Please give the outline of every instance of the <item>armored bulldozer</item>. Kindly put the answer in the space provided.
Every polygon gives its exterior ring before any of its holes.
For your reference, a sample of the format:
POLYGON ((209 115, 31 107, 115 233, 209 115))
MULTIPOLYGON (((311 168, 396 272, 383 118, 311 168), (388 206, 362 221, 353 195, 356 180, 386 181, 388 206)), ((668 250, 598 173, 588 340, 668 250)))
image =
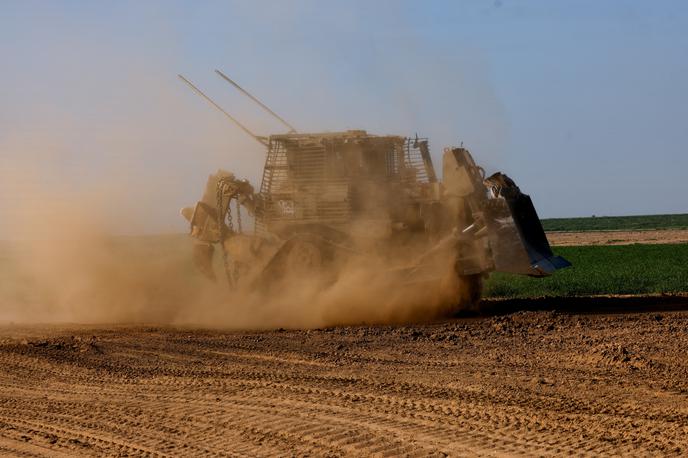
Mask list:
MULTIPOLYGON (((260 137, 241 127, 267 148, 267 152, 260 187, 257 192, 249 182, 223 170, 209 176, 203 197, 195 206, 182 209, 182 214, 190 222, 190 233, 194 240, 194 263, 209 279, 217 279, 213 267, 213 255, 217 247, 221 251, 227 283, 234 288, 268 289, 282 279, 295 275, 319 276, 335 282, 339 271, 347 263, 365 263, 373 257, 395 272, 402 283, 446 283, 449 274, 454 293, 445 298, 449 305, 463 307, 476 304, 480 297, 482 281, 490 272, 497 271, 540 277, 547 276, 571 264, 552 252, 532 202, 507 175, 498 172, 488 177, 464 147, 445 148, 442 157, 442 182, 437 177, 427 139, 392 135, 372 135, 363 130, 328 133, 299 133, 279 117, 290 129, 289 133, 260 137), (246 217, 252 219, 253 230, 246 230, 246 217)), ((220 75, 273 114, 277 115, 219 71, 220 75)), ((185 79, 197 92, 218 108, 216 104, 185 79)))

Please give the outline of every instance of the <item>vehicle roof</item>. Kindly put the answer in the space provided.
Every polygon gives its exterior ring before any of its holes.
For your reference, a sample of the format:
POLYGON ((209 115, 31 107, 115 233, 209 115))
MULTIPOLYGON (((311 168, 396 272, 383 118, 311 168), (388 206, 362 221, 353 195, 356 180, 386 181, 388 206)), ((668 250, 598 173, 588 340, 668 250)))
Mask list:
POLYGON ((332 138, 369 138, 373 137, 378 138, 403 139, 406 137, 395 135, 389 135, 381 136, 369 134, 364 130, 346 130, 348 131, 332 132, 304 133, 291 133, 270 135, 270 140, 280 141, 287 140, 315 139, 332 138))

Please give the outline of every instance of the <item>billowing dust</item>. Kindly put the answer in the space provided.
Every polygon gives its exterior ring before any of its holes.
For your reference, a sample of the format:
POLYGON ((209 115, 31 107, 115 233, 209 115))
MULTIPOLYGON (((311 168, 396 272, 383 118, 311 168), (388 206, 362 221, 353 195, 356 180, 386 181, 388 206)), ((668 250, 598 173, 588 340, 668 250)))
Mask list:
MULTIPOLYGON (((242 81, 297 126, 310 129, 368 128, 380 132, 425 132, 440 145, 461 140, 483 147, 485 163, 491 167, 505 146, 509 126, 481 55, 465 46, 451 57, 417 35, 391 37, 384 54, 367 48, 366 86, 352 79, 342 88, 341 72, 331 65, 330 47, 305 46, 298 40, 263 43, 265 49, 243 50, 233 45, 243 32, 235 27, 218 28, 205 37, 208 45, 229 44, 228 48, 198 64, 198 50, 187 44, 188 27, 178 27, 177 14, 167 8, 140 5, 133 14, 125 8, 111 10, 127 26, 120 31, 110 15, 106 24, 44 7, 26 14, 52 37, 48 41, 28 28, 12 27, 13 43, 28 44, 31 52, 14 52, 5 70, 8 103, 0 137, 0 321, 51 322, 131 322, 192 323, 231 327, 307 327, 341 323, 380 322, 412 316, 420 320, 432 315, 431 296, 419 310, 417 300, 384 272, 385 260, 374 259, 351 267, 336 282, 324 286, 297 279, 265 297, 253 292, 229 293, 223 283, 210 284, 192 269, 190 241, 178 237, 134 238, 111 237, 111 233, 179 232, 183 226, 170 222, 179 207, 195 203, 204 173, 227 163, 240 176, 256 179, 262 165, 264 151, 179 83, 176 73, 186 74, 259 134, 274 132, 276 126, 240 94, 234 94, 211 73, 217 64, 242 81), (276 50, 289 58, 293 73, 277 80, 251 59, 276 50), (408 63, 435 71, 408 72, 408 63), (36 68, 51 68, 47 77, 36 68), (275 81, 268 94, 266 79, 275 81), (228 63, 221 55, 235 56, 228 63)), ((306 4, 279 8, 232 7, 231 16, 263 24, 266 19, 281 32, 312 29, 307 17, 313 8, 306 4)), ((354 29, 364 40, 385 38, 366 31, 347 5, 332 16, 334 29, 348 37, 354 29)), ((405 29, 404 16, 380 7, 395 29, 405 29)), ((358 58, 362 50, 354 46, 348 51, 358 58)), ((411 288, 425 298, 426 287, 411 288)))
MULTIPOLYGON (((140 236, 112 236, 107 231, 109 192, 70 193, 33 187, 24 190, 13 214, 12 223, 16 233, 22 234, 21 240, 3 243, 0 247, 0 321, 26 322, 119 323, 149 323, 240 328, 308 328, 345 324, 426 321, 442 313, 448 295, 456 294, 457 285, 450 281, 430 286, 425 282, 412 283, 386 260, 375 256, 356 257, 344 262, 334 279, 330 272, 288 272, 282 280, 268 287, 247 287, 231 290, 225 282, 220 266, 216 266, 218 282, 210 282, 194 269, 191 253, 192 239, 184 235, 140 236)), ((438 259, 439 277, 450 278, 451 262, 438 259)))
POLYGON ((128 323, 135 322, 200 325, 236 328, 308 328, 342 324, 424 321, 437 316, 445 302, 441 294, 444 288, 429 288, 426 283, 407 283, 403 275, 390 269, 383 260, 372 257, 347 263, 334 280, 317 274, 291 273, 269 288, 250 288, 230 289, 220 274, 217 283, 206 279, 193 270, 190 252, 185 245, 193 243, 181 236, 121 237, 108 236, 80 220, 76 214, 64 213, 67 220, 53 226, 66 230, 51 237, 26 240, 14 244, 11 257, 18 277, 12 288, 3 288, 0 293, 1 319, 22 322, 128 323))

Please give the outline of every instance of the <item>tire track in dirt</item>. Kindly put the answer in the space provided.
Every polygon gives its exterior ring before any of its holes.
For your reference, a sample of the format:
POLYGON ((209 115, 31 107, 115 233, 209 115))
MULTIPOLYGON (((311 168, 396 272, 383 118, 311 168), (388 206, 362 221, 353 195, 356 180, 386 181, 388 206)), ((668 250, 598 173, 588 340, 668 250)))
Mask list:
POLYGON ((688 449, 688 364, 683 353, 688 342, 688 313, 582 316, 530 312, 498 317, 405 327, 359 327, 305 331, 231 332, 141 328, 93 329, 6 329, 0 348, 0 451, 20 456, 114 456, 282 456, 286 454, 324 456, 407 456, 543 455, 564 454, 587 455, 680 455, 688 449))
MULTIPOLYGON (((352 396, 356 399, 362 399, 369 403, 380 399, 374 397, 362 395, 357 393, 352 394, 344 394, 344 398, 351 398, 352 396)), ((323 393, 323 390, 315 390, 309 389, 307 392, 311 394, 316 393, 323 393)), ((342 393, 326 392, 327 396, 337 395, 342 396, 342 393)), ((413 412, 418 412, 418 405, 411 405, 413 412)), ((270 385, 264 385, 268 388, 274 388, 277 386, 274 384, 270 385)), ((425 406, 425 408, 431 410, 437 410, 431 407, 425 406)), ((465 411, 461 413, 464 417, 467 416, 465 411)), ((395 415, 403 415, 403 411, 402 413, 396 412, 395 415)), ((385 402, 389 404, 389 399, 386 399, 385 402)), ((442 432, 443 437, 447 433, 442 432)), ((288 398, 288 396, 280 396, 288 398)), ((413 416, 418 416, 417 414, 413 416)), ((510 450, 513 452, 514 450, 510 450)))

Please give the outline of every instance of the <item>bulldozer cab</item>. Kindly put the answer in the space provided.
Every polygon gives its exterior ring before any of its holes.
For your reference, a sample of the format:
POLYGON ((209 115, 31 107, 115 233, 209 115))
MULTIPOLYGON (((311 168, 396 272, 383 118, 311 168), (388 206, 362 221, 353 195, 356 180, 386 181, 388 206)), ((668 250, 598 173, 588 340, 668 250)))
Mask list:
POLYGON ((375 136, 361 130, 338 133, 274 135, 270 137, 260 190, 261 206, 256 218, 256 232, 279 232, 284 226, 299 224, 323 224, 344 230, 354 220, 392 220, 401 218, 405 207, 412 199, 415 203, 432 198, 430 182, 435 176, 431 161, 422 157, 420 145, 427 145, 427 140, 413 140, 399 136, 375 136))

